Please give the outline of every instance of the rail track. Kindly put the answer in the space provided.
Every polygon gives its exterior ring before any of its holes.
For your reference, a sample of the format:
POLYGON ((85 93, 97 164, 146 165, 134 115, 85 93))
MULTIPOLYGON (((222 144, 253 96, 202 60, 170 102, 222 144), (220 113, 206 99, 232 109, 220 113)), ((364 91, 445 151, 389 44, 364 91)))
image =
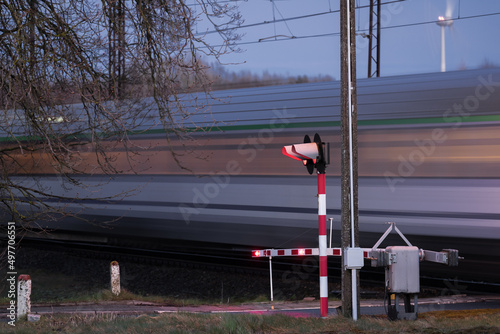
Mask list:
MULTIPOLYGON (((39 253, 47 252, 63 254, 77 260, 96 261, 108 263, 115 260, 128 266, 143 265, 160 270, 160 268, 174 268, 195 281, 200 272, 219 277, 213 280, 225 280, 234 275, 250 278, 261 285, 256 294, 262 294, 263 285, 265 294, 269 284, 269 267, 267 259, 255 259, 250 257, 250 250, 241 247, 213 244, 193 244, 188 247, 184 244, 172 241, 168 246, 151 243, 149 248, 140 243, 124 245, 128 242, 118 242, 102 243, 78 241, 55 240, 27 237, 22 240, 21 247, 39 253)), ((315 292, 314 288, 318 283, 318 260, 314 257, 296 257, 292 258, 274 258, 272 262, 275 287, 284 287, 285 291, 293 290, 284 294, 295 298, 302 295, 298 290, 305 287, 309 294, 315 292)), ((434 270, 440 266, 423 266, 421 273, 421 292, 427 295, 438 295, 486 293, 500 293, 500 283, 463 279, 445 270, 434 270)), ((372 268, 367 265, 361 272, 361 285, 364 296, 381 296, 383 292, 384 272, 382 268, 372 268)), ((340 258, 330 258, 329 263, 329 281, 335 286, 340 285, 340 258)), ((331 288, 330 295, 335 295, 340 292, 335 288, 331 288)), ((252 287, 234 288, 241 290, 252 287)), ((248 291, 249 296, 253 292, 248 291)))

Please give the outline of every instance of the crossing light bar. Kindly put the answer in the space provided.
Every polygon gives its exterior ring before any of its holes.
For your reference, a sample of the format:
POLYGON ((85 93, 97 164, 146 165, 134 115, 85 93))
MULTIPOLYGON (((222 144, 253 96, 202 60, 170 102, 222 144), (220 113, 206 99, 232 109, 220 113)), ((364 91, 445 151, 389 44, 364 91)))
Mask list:
MULTIPOLYGON (((252 250, 252 257, 267 257, 290 256, 316 256, 320 255, 319 248, 295 248, 291 249, 270 249, 256 250, 252 250)), ((343 252, 341 248, 326 248, 326 256, 341 256, 343 252)), ((363 258, 367 259, 371 259, 371 255, 372 248, 363 248, 363 258)))

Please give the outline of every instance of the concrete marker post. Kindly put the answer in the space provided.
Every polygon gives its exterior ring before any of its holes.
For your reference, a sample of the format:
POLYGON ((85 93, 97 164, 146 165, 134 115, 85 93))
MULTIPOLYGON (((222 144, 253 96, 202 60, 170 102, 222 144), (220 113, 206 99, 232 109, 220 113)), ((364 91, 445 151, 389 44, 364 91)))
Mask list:
POLYGON ((30 313, 31 309, 31 303, 30 299, 31 291, 31 279, 29 275, 20 275, 18 278, 18 293, 17 320, 24 316, 26 316, 30 313))
POLYGON ((119 295, 121 291, 120 282, 120 272, 119 265, 117 261, 113 261, 110 263, 111 283, 111 290, 113 294, 117 296, 119 295))

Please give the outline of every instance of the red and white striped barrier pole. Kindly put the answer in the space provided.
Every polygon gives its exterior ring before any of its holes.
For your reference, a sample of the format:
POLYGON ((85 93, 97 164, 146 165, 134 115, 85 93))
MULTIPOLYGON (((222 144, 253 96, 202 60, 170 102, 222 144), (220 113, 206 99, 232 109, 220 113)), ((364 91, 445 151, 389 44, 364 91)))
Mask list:
POLYGON ((319 258, 320 280, 320 311, 321 317, 328 317, 328 287, 327 264, 327 246, 326 223, 326 178, 324 173, 318 172, 318 210, 319 232, 319 258))
POLYGON ((326 192, 325 171, 326 167, 329 163, 329 145, 322 142, 320 136, 316 133, 314 137, 314 142, 311 142, 310 138, 307 134, 304 138, 304 143, 284 146, 281 152, 285 155, 296 160, 302 161, 308 172, 312 175, 314 170, 317 169, 318 181, 318 205, 319 227, 319 249, 320 279, 320 313, 323 318, 328 316, 328 288, 327 265, 327 247, 326 224, 326 192))

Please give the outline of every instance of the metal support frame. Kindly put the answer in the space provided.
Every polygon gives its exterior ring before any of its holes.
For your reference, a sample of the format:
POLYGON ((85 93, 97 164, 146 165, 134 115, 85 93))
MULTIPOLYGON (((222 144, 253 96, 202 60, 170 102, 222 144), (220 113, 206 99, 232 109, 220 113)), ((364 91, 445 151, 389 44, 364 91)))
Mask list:
POLYGON ((333 247, 332 246, 333 230, 333 218, 329 218, 330 224, 330 231, 329 248, 333 247))
POLYGON ((124 0, 107 0, 108 9, 109 27, 108 33, 109 43, 108 49, 109 60, 108 69, 110 78, 109 85, 109 93, 111 98, 118 99, 122 98, 125 72, 125 4, 124 0))
POLYGON ((418 312, 418 294, 393 294, 394 298, 394 303, 392 303, 392 296, 388 300, 388 304, 387 315, 390 320, 416 320, 418 312), (404 302, 404 308, 403 310, 400 304, 399 297, 402 297, 404 302), (413 305, 411 302, 411 296, 413 296, 413 305))
POLYGON ((369 41, 368 56, 368 78, 375 76, 380 78, 380 48, 381 26, 381 0, 370 0, 370 14, 369 33, 368 37, 369 41), (372 70, 372 64, 374 64, 375 70, 372 70), (375 51, 375 56, 373 55, 375 51))
POLYGON ((385 232, 382 236, 372 248, 373 249, 375 249, 379 247, 379 246, 385 239, 393 229, 394 229, 405 242, 408 246, 413 246, 408 240, 397 227, 395 223, 393 222, 389 222, 387 223, 391 225, 390 226, 385 232))
POLYGON ((270 279, 270 297, 272 303, 274 301, 273 290, 273 285, 272 268, 272 256, 269 256, 269 261, 270 279))

